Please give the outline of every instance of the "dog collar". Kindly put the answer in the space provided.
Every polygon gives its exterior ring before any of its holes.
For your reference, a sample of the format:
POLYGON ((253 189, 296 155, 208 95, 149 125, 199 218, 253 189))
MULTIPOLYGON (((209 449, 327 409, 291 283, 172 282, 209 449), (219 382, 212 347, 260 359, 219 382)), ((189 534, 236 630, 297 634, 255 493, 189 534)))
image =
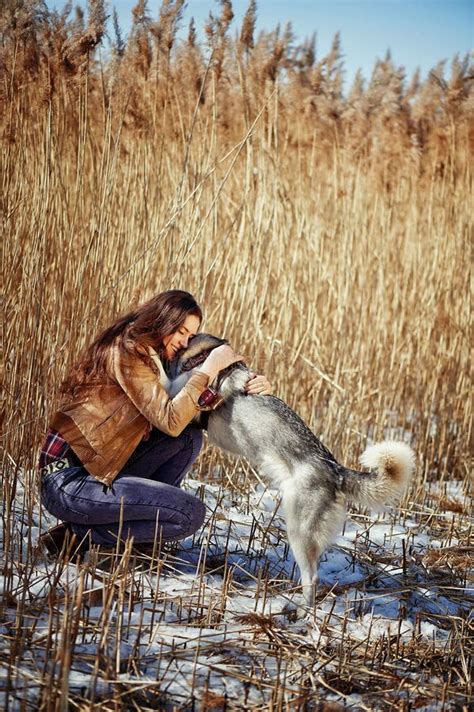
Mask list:
POLYGON ((208 386, 201 394, 197 401, 198 406, 201 411, 208 411, 213 410, 219 406, 223 402, 223 398, 212 388, 208 386))
POLYGON ((237 367, 246 366, 242 360, 234 363, 220 371, 215 382, 215 388, 211 387, 206 388, 201 394, 198 400, 198 406, 201 411, 208 411, 215 410, 224 401, 223 397, 219 395, 218 390, 229 375, 237 367))

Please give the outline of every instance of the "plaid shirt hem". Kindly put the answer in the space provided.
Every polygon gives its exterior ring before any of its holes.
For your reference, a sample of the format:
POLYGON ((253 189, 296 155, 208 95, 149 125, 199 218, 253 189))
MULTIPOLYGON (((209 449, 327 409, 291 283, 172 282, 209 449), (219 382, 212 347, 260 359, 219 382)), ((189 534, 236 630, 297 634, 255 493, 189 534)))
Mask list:
POLYGON ((67 456, 71 449, 69 444, 61 436, 55 429, 49 429, 44 443, 41 450, 37 468, 42 468, 48 465, 52 462, 58 459, 61 459, 67 456))

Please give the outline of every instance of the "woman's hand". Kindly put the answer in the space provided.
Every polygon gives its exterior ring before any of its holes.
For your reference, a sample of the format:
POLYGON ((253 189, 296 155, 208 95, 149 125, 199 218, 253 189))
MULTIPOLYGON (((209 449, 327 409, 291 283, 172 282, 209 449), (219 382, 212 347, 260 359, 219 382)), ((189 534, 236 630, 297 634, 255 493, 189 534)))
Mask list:
POLYGON ((201 366, 199 370, 209 376, 209 381, 211 384, 219 372, 234 363, 239 361, 243 361, 245 359, 240 355, 236 354, 230 346, 226 344, 223 344, 212 351, 201 366))
POLYGON ((269 395, 272 393, 272 389, 271 385, 267 379, 264 375, 258 375, 254 373, 250 373, 251 376, 246 385, 245 390, 247 394, 252 395, 269 395))

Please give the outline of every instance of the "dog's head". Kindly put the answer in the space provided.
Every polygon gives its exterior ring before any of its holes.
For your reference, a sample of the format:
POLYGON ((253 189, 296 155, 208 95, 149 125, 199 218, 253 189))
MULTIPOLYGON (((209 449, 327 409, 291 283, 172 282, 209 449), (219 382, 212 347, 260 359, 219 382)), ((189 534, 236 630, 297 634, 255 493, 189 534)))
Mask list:
MULTIPOLYGON (((214 349, 221 345, 229 343, 228 341, 205 333, 199 333, 190 340, 187 347, 178 353, 177 357, 170 363, 169 370, 170 379, 174 379, 183 374, 191 371, 201 365, 212 351, 214 349)), ((242 390, 248 378, 249 371, 243 362, 237 362, 226 369, 220 372, 215 381, 211 384, 219 393, 224 399, 231 395, 231 394, 242 390)))
POLYGON ((170 364, 169 370, 171 378, 175 378, 183 373, 188 372, 204 363, 204 362, 212 350, 223 344, 227 344, 229 341, 204 333, 199 333, 189 340, 188 346, 179 352, 177 356, 170 364))

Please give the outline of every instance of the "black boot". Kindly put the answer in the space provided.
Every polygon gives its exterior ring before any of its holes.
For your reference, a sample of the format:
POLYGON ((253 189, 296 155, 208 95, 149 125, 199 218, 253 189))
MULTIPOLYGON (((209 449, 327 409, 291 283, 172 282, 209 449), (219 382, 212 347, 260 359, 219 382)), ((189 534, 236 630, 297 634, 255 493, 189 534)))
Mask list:
POLYGON ((88 540, 86 539, 80 544, 69 523, 63 522, 50 529, 39 537, 39 542, 47 551, 51 557, 56 558, 60 555, 72 562, 76 561, 79 557, 83 559, 85 553, 89 550, 88 540))

